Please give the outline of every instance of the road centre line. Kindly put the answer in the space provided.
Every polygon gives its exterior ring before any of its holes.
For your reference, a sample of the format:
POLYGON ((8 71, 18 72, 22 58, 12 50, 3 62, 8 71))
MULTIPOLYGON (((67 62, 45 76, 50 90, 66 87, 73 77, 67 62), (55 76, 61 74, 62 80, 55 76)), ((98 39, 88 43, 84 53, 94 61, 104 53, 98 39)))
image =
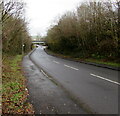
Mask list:
POLYGON ((113 81, 109 79, 107 79, 103 77, 90 73, 90 75, 91 75, 98 78, 108 81, 115 84, 120 85, 120 83, 115 81, 113 81))
POLYGON ((64 66, 65 66, 72 69, 76 70, 80 70, 79 69, 72 67, 68 65, 64 64, 64 66))
POLYGON ((56 61, 52 61, 55 63, 60 64, 60 63, 56 61))

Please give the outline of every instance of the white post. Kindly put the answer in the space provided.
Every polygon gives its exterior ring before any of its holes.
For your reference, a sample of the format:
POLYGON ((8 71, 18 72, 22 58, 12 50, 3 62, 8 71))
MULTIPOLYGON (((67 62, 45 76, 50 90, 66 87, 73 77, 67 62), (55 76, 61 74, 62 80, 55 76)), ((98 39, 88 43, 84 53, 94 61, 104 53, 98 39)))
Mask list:
POLYGON ((24 46, 26 45, 22 44, 22 56, 24 53, 24 46))

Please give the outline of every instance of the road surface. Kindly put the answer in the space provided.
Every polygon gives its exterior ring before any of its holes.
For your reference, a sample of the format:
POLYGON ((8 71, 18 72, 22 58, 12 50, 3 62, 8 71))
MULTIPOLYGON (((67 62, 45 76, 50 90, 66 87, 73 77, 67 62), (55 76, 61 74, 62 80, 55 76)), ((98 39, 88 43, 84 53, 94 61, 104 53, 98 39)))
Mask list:
POLYGON ((81 105, 87 109, 93 112, 100 114, 118 114, 118 88, 120 85, 120 84, 118 81, 118 71, 113 70, 105 68, 98 67, 81 63, 67 60, 51 56, 47 54, 44 50, 42 46, 41 46, 37 48, 36 49, 30 56, 31 60, 40 68, 47 77, 51 76, 52 80, 53 79, 65 88, 70 94, 74 96, 81 105))
POLYGON ((72 100, 68 94, 55 83, 54 83, 42 73, 36 65, 30 60, 29 55, 28 55, 23 58, 23 60, 22 64, 24 71, 25 76, 27 79, 27 87, 29 92, 28 99, 27 99, 33 106, 35 113, 35 115, 40 114, 86 114, 87 112, 72 100))

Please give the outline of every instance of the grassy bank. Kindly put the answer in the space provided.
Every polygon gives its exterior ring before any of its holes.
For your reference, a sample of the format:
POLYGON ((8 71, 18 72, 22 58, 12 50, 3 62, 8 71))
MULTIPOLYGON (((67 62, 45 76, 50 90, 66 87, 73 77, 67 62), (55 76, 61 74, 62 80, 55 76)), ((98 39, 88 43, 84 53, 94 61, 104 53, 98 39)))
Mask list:
POLYGON ((63 58, 70 59, 77 61, 84 61, 93 63, 102 64, 114 67, 120 67, 120 63, 115 63, 117 62, 106 60, 107 59, 102 59, 88 58, 74 58, 73 56, 60 54, 58 53, 56 53, 48 49, 45 49, 45 51, 49 54, 63 58))
POLYGON ((20 55, 14 56, 10 56, 4 55, 3 58, 3 66, 2 70, 3 68, 2 75, 2 91, 3 89, 2 94, 2 113, 4 114, 8 113, 6 114, 33 114, 34 112, 32 106, 32 105, 27 102, 26 103, 28 92, 26 88, 25 81, 26 81, 24 76, 23 76, 21 68, 21 64, 22 56, 20 55))

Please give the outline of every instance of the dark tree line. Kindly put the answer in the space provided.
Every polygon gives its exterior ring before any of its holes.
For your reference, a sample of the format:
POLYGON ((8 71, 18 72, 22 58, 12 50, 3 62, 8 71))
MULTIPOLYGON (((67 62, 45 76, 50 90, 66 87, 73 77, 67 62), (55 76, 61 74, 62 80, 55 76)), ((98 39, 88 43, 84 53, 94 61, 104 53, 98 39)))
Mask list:
POLYGON ((63 54, 71 55, 74 57, 81 57, 88 58, 86 57, 99 58, 105 58, 111 60, 117 60, 120 52, 119 46, 120 34, 120 7, 120 2, 113 3, 109 1, 107 2, 95 2, 83 3, 78 7, 77 7, 75 12, 68 12, 61 17, 56 25, 52 26, 48 31, 46 39, 48 46, 49 49, 55 52, 57 52, 63 54))
POLYGON ((25 52, 29 51, 30 49, 31 40, 29 34, 27 30, 27 23, 25 22, 24 13, 24 5, 25 5, 22 1, 14 0, 5 0, 1 2, 0 5, 2 5, 2 35, 3 53, 4 55, 4 53, 16 55, 17 54, 21 54, 22 52, 23 43, 25 48, 24 47, 25 52))

